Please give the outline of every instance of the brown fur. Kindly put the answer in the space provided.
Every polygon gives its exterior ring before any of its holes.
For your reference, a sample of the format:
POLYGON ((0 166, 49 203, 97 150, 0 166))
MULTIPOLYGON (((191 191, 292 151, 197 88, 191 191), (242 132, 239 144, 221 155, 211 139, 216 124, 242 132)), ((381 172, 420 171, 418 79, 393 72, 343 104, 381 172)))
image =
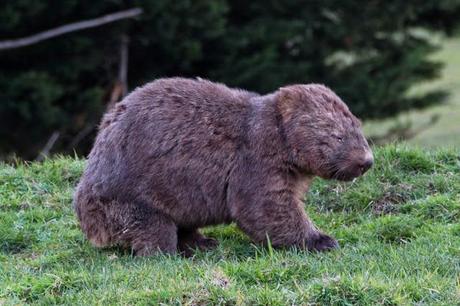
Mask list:
POLYGON ((274 247, 294 246, 320 251, 337 247, 336 241, 316 228, 306 215, 301 199, 313 176, 349 180, 362 174, 372 165, 372 155, 360 128, 360 123, 350 112, 345 104, 327 87, 315 84, 286 86, 271 94, 263 96, 203 80, 173 78, 157 80, 135 90, 103 118, 99 132, 74 198, 75 207, 81 228, 91 242, 98 247, 120 244, 130 247, 139 255, 150 255, 158 251, 173 253, 180 251, 190 255, 190 249, 205 249, 215 247, 216 241, 200 234, 197 228, 234 221, 256 243, 265 243, 268 237, 274 247))

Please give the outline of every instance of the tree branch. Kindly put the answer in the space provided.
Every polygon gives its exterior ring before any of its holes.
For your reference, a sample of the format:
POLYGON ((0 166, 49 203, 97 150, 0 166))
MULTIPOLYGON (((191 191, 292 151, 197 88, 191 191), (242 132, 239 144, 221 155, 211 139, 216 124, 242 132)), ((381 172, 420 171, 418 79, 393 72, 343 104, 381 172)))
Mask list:
POLYGON ((128 51, 129 37, 126 35, 122 35, 121 39, 120 48, 120 60, 119 67, 118 80, 122 85, 122 97, 126 96, 128 89, 127 79, 128 71, 128 51))
POLYGON ((41 161, 45 159, 49 155, 50 151, 60 136, 60 132, 56 131, 54 131, 48 140, 46 144, 39 154, 36 158, 35 160, 37 161, 41 161))
POLYGON ((80 131, 70 143, 67 148, 68 152, 69 151, 76 148, 79 143, 95 129, 95 124, 90 124, 92 123, 88 124, 80 131))
POLYGON ((96 27, 123 19, 135 17, 142 13, 142 8, 135 8, 127 10, 102 16, 94 19, 77 22, 65 25, 58 27, 23 38, 0 41, 0 50, 11 49, 26 46, 37 43, 41 41, 45 40, 71 32, 82 30, 84 29, 96 27))
POLYGON ((106 109, 109 110, 128 93, 128 86, 127 82, 128 72, 128 48, 129 38, 126 34, 122 34, 120 42, 120 55, 118 75, 117 79, 114 84, 112 88, 109 101, 107 105, 106 109))

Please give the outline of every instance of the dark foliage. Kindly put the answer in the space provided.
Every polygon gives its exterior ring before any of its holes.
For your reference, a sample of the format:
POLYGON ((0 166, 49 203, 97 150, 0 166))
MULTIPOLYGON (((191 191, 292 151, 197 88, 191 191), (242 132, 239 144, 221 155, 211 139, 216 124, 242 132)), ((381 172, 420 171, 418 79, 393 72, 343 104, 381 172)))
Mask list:
MULTIPOLYGON (((61 135, 53 150, 72 152, 71 142, 79 132, 96 124, 104 110, 117 75, 120 37, 126 33, 130 38, 129 86, 133 88, 155 78, 167 76, 199 76, 264 93, 275 90, 283 84, 318 82, 327 84, 343 98, 360 118, 384 118, 408 109, 419 108, 440 102, 445 94, 441 92, 432 92, 422 96, 408 96, 407 91, 413 84, 435 78, 442 66, 428 57, 436 48, 429 37, 432 30, 451 34, 460 22, 460 0, 401 1, 397 0, 356 1, 318 0, 309 1, 287 0, 260 1, 198 0, 90 1, 86 0, 50 1, 17 0, 4 3, 0 12, 0 39, 22 37, 66 23, 97 17, 104 14, 136 6, 144 8, 144 14, 138 20, 126 20, 93 29, 69 34, 28 47, 0 52, 0 155, 6 156, 13 151, 26 158, 34 158, 53 131, 59 131, 61 135)), ((92 141, 91 134, 78 144, 77 151, 84 154, 92 141)))

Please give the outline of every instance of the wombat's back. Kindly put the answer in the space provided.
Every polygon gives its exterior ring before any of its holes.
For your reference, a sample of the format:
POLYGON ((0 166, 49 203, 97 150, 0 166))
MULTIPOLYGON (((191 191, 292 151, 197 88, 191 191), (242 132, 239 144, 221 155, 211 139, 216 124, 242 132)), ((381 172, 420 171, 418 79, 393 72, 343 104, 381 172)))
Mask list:
MULTIPOLYGON (((219 209, 219 202, 223 202, 225 183, 238 149, 245 140, 246 123, 250 114, 250 100, 255 94, 240 90, 231 89, 223 85, 203 80, 173 78, 157 80, 137 89, 114 107, 102 120, 101 127, 88 161, 86 169, 77 192, 90 193, 97 197, 147 201, 158 199, 163 209, 170 210, 175 207, 187 205, 188 209, 183 207, 173 214, 191 214, 197 205, 219 209)), ((209 210, 198 223, 219 219, 218 213, 209 210)))

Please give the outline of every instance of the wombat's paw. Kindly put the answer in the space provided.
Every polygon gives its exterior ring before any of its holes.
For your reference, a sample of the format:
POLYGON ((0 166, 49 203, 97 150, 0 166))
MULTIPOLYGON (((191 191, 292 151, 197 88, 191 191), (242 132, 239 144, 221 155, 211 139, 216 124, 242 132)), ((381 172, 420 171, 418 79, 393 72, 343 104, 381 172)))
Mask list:
POLYGON ((317 233, 317 234, 310 238, 307 242, 307 246, 309 251, 316 251, 320 252, 324 251, 328 251, 339 247, 337 240, 336 240, 330 236, 322 233, 317 233))
POLYGON ((216 239, 212 238, 209 238, 201 235, 197 237, 195 236, 196 239, 188 239, 187 241, 183 241, 179 245, 180 250, 182 254, 186 257, 190 257, 194 255, 195 250, 199 250, 204 251, 213 249, 217 247, 219 243, 216 239))
POLYGON ((207 250, 216 248, 218 245, 219 244, 217 240, 213 238, 205 237, 199 241, 198 246, 201 249, 207 250))

